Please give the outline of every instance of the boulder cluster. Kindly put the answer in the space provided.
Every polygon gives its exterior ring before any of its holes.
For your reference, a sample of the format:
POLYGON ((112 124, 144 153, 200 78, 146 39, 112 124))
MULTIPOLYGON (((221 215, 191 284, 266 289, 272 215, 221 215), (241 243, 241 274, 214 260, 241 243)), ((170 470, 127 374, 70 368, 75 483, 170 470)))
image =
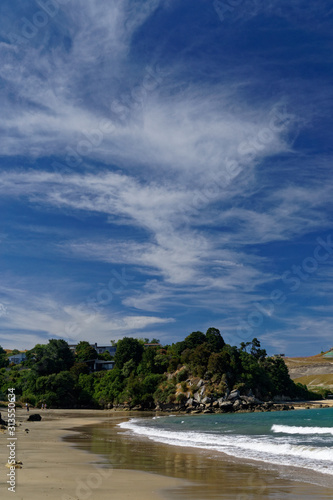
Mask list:
MULTIPOLYGON (((244 412, 261 411, 284 410, 294 409, 292 406, 285 404, 277 404, 272 401, 264 402, 251 395, 241 395, 238 390, 233 390, 226 396, 216 399, 204 395, 205 386, 203 385, 201 390, 195 393, 193 397, 189 398, 181 405, 178 404, 178 410, 193 414, 197 414, 202 413, 206 414, 213 413, 223 413, 244 412)), ((168 405, 158 404, 156 410, 169 411, 167 410, 172 410, 169 403, 168 405)), ((175 408, 174 404, 173 409, 175 408)))
POLYGON ((158 402, 154 405, 147 406, 143 404, 132 406, 126 403, 114 406, 110 404, 106 407, 122 410, 144 411, 147 410, 168 412, 173 411, 195 414, 204 413, 204 414, 215 413, 252 412, 276 411, 281 410, 289 410, 295 408, 290 404, 284 403, 288 398, 281 396, 281 398, 274 398, 274 401, 263 401, 255 397, 250 389, 247 395, 241 395, 239 390, 228 391, 223 397, 215 398, 211 395, 207 396, 207 387, 204 380, 200 380, 196 385, 197 391, 190 397, 183 397, 181 402, 170 402, 166 403, 158 402))

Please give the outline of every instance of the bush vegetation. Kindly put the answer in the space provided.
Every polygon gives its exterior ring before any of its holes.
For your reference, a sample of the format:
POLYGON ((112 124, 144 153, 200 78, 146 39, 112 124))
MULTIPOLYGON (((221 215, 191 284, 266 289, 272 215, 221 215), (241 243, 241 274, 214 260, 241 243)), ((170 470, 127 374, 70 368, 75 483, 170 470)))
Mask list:
POLYGON ((278 357, 268 357, 257 338, 247 343, 241 343, 240 347, 232 346, 225 343, 219 331, 215 328, 209 328, 205 334, 198 331, 191 333, 183 341, 162 347, 158 345, 144 348, 145 341, 126 337, 118 341, 113 370, 90 373, 88 362, 98 354, 85 342, 80 342, 75 356, 65 341, 52 339, 47 345, 38 344, 27 353, 26 360, 21 364, 8 367, 5 351, 0 347, 0 394, 3 398, 9 387, 14 387, 18 398, 33 405, 39 406, 44 402, 49 407, 102 407, 108 404, 121 404, 126 403, 131 406, 140 405, 151 408, 158 403, 182 403, 186 400, 188 391, 192 397, 198 389, 200 378, 205 381, 206 393, 214 397, 221 397, 227 392, 237 388, 242 394, 253 393, 256 397, 265 400, 281 395, 297 398, 308 399, 316 397, 315 393, 310 393, 304 385, 294 383, 290 378, 284 360, 278 357))

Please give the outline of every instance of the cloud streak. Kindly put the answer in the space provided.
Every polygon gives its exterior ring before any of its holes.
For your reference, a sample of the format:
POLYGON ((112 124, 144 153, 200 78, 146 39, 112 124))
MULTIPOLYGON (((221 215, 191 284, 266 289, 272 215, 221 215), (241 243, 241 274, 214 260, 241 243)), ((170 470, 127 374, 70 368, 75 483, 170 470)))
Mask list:
MULTIPOLYGON (((16 7, 5 0, 6 26, 0 22, 1 134, 0 189, 4 228, 1 232, 0 261, 12 282, 1 295, 3 329, 12 329, 20 342, 25 331, 30 340, 60 334, 67 324, 85 321, 82 306, 116 266, 121 266, 133 276, 132 284, 116 296, 111 305, 94 313, 93 328, 98 338, 105 339, 111 329, 117 334, 151 331, 168 339, 177 339, 191 324, 196 329, 216 323, 233 340, 241 316, 250 312, 253 303, 263 301, 281 281, 281 275, 300 259, 319 235, 327 234, 331 228, 332 184, 329 148, 331 79, 327 67, 327 20, 331 14, 326 7, 304 9, 305 2, 298 0, 291 6, 284 2, 253 3, 236 8, 222 24, 211 3, 188 7, 187 3, 124 0, 67 2, 48 23, 22 44, 8 33, 22 30, 22 17, 33 21, 37 6, 20 2, 16 7)), ((321 307, 328 313, 329 283, 320 269, 295 295, 290 295, 283 309, 277 309, 258 332, 275 348, 272 332, 286 331, 301 307, 311 323, 321 307), (310 300, 313 307, 303 308, 310 300)), ((88 336, 93 324, 85 322, 82 334, 88 336)))

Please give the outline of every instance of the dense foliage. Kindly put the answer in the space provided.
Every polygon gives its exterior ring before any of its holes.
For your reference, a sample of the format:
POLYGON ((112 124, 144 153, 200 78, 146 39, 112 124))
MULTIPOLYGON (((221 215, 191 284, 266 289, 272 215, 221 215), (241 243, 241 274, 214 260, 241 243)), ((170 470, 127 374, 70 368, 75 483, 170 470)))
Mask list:
MULTIPOLYGON (((140 405, 151 409, 158 403, 181 403, 193 396, 198 389, 197 384, 203 379, 209 395, 215 398, 223 397, 235 388, 245 395, 252 394, 261 400, 268 400, 276 396, 284 395, 293 398, 305 398, 314 397, 314 393, 309 393, 305 386, 297 385, 290 379, 287 368, 282 358, 268 356, 258 340, 241 344, 239 348, 225 343, 219 331, 215 328, 209 328, 205 334, 199 331, 193 332, 180 342, 164 347, 158 345, 145 347, 144 343, 149 339, 141 340, 126 337, 118 341, 114 369, 109 371, 91 372, 91 360, 101 356, 86 342, 80 342, 74 355, 65 341, 52 339, 46 346, 38 344, 27 353, 26 360, 21 364, 8 367, 8 361, 5 351, 0 347, 0 398, 4 399, 8 387, 15 387, 17 396, 23 401, 39 406, 43 403, 53 407, 99 407, 109 404, 119 404, 126 403, 131 406, 140 405)), ((108 353, 104 359, 111 358, 108 353)))
POLYGON ((2 368, 8 366, 8 361, 6 353, 6 352, 0 345, 0 368, 2 368))

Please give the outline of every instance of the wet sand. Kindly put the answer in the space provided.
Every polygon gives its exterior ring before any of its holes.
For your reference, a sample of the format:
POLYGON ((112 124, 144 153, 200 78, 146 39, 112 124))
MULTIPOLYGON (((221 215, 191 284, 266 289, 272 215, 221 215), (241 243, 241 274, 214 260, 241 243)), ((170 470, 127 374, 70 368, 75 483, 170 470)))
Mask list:
POLYGON ((147 471, 173 478, 186 480, 188 484, 169 493, 169 497, 176 500, 185 499, 201 500, 226 499, 248 500, 255 499, 281 499, 294 500, 302 498, 306 499, 321 500, 333 498, 333 480, 332 476, 305 471, 299 468, 275 466, 256 461, 243 461, 217 452, 212 456, 211 452, 190 448, 182 448, 158 443, 136 436, 132 436, 127 430, 119 428, 116 424, 131 417, 147 417, 146 413, 141 414, 124 412, 116 414, 100 426, 81 428, 82 433, 67 439, 81 449, 106 457, 112 466, 116 469, 125 467, 134 470, 147 471))

